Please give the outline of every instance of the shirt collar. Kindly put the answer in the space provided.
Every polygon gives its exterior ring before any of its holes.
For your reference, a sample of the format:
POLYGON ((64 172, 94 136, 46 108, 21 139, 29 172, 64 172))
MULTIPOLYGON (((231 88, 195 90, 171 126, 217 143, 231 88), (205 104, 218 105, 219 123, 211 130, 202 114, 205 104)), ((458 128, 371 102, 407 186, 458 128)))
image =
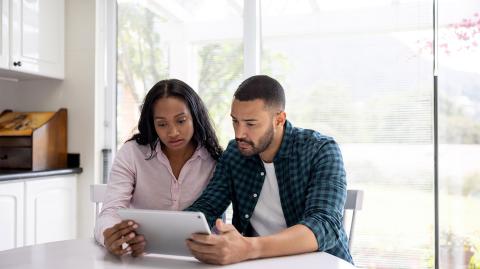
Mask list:
POLYGON ((279 149, 274 158, 274 162, 279 159, 281 158, 285 158, 289 157, 291 148, 293 129, 294 129, 291 123, 287 120, 284 126, 284 132, 280 148, 279 149))
MULTIPOLYGON (((202 158, 204 160, 208 159, 208 158, 210 155, 206 148, 204 146, 198 145, 191 157, 192 160, 197 158, 198 157, 202 158)), ((158 141, 157 141, 154 155, 157 155, 157 158, 164 158, 165 160, 169 160, 168 159, 162 150, 162 146, 160 142, 158 141)), ((146 155, 148 158, 152 152, 149 150, 146 155)))
POLYGON ((196 149, 192 156, 192 159, 197 156, 205 160, 209 158, 210 154, 207 149, 203 146, 199 145, 196 149))

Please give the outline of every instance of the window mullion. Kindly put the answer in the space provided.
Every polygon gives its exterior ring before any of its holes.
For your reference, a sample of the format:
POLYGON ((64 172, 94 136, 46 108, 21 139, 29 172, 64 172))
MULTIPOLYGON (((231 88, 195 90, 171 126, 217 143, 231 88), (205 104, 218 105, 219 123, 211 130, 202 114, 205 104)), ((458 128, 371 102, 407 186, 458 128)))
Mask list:
POLYGON ((244 18, 243 22, 244 28, 243 30, 244 34, 244 77, 247 78, 260 73, 261 42, 261 23, 260 0, 244 0, 244 18))

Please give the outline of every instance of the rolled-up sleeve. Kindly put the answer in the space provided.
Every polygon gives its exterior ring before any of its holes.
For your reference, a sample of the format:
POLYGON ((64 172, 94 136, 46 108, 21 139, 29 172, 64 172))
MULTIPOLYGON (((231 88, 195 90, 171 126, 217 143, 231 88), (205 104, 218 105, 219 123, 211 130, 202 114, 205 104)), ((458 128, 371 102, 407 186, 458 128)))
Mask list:
POLYGON ((337 144, 332 139, 320 146, 313 160, 314 169, 309 180, 304 214, 299 223, 309 228, 314 234, 318 243, 318 251, 324 251, 335 247, 339 239, 342 227, 343 211, 346 199, 347 190, 346 189, 346 175, 340 150, 337 144))

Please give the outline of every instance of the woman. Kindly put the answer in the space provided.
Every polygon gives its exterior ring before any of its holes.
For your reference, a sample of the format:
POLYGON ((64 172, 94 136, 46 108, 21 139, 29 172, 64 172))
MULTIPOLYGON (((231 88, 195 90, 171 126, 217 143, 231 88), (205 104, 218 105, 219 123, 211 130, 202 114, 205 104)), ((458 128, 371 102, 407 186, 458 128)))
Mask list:
POLYGON ((98 217, 95 229, 95 239, 112 253, 119 256, 129 252, 134 256, 142 255, 146 240, 140 235, 136 235, 135 230, 139 226, 132 221, 121 221, 116 212, 118 208, 160 209, 165 210, 182 210, 194 202, 206 186, 213 174, 215 164, 222 152, 204 104, 196 93, 185 83, 176 79, 158 81, 147 94, 144 101, 138 125, 138 133, 125 143, 117 153, 110 175, 103 207, 98 217), (122 243, 128 243, 128 247, 123 250, 122 243))

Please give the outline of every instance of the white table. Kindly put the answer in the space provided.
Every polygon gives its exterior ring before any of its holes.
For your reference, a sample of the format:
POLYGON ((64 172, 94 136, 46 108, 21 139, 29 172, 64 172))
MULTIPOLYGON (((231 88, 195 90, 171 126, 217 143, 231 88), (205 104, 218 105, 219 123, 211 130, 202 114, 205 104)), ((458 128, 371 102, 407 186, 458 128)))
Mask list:
POLYGON ((101 269, 128 268, 167 268, 171 269, 178 268, 186 269, 193 268, 254 269, 274 268, 277 269, 285 268, 306 269, 311 268, 334 269, 354 269, 355 267, 339 258, 326 253, 314 253, 284 257, 257 260, 244 262, 226 266, 217 266, 200 263, 194 258, 159 255, 155 255, 151 254, 140 258, 133 258, 130 256, 126 256, 119 258, 109 254, 104 248, 96 244, 93 239, 81 239, 75 240, 62 241, 26 247, 18 248, 0 252, 0 268, 5 269, 26 269, 37 268, 60 269, 101 269))

